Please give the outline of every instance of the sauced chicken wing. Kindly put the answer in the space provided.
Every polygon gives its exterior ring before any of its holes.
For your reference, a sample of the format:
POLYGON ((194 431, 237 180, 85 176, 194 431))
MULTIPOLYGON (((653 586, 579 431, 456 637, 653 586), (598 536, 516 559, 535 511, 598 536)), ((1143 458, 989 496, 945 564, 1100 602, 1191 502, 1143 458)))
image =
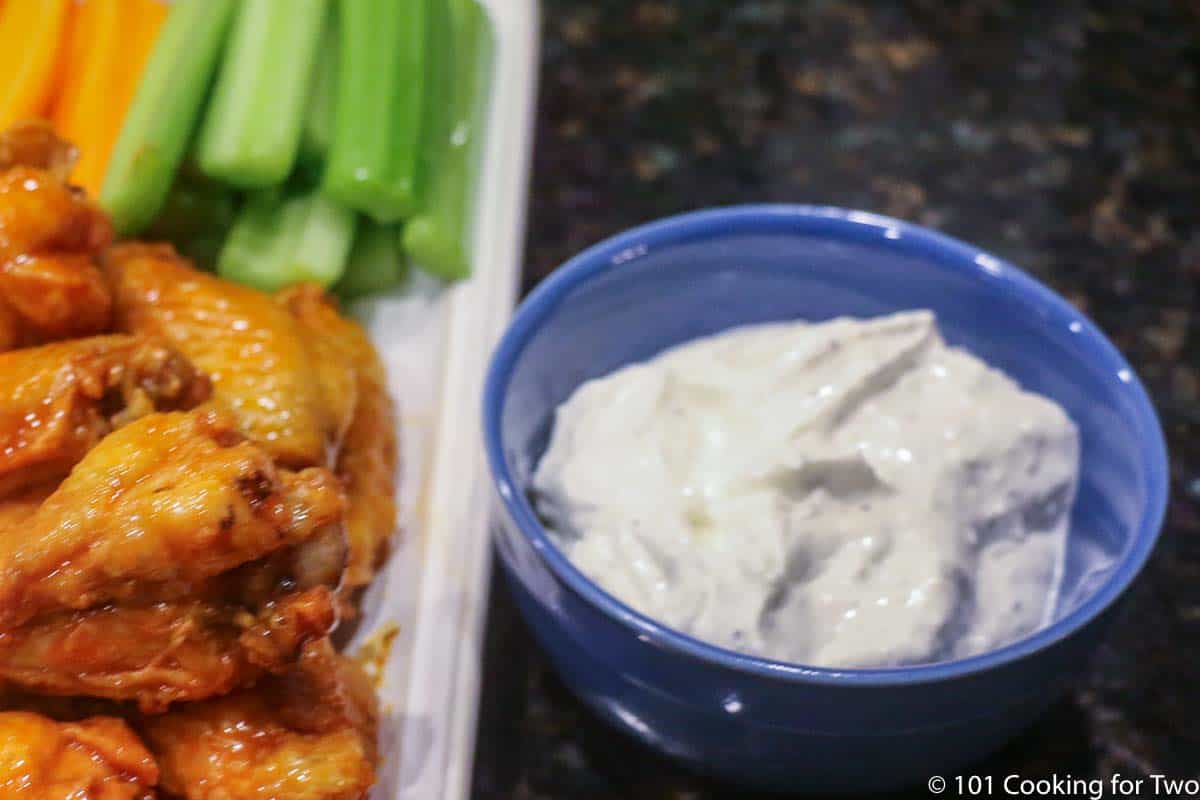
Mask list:
POLYGON ((309 644, 297 670, 248 690, 204 703, 181 706, 162 716, 145 718, 139 726, 162 771, 163 790, 184 800, 355 800, 365 798, 375 778, 375 700, 370 684, 354 662, 333 653, 326 641, 309 644))
POLYGON ((0 680, 29 691, 56 695, 87 696, 135 702, 146 712, 159 712, 174 702, 207 699, 253 683, 264 674, 284 671, 295 662, 304 644, 328 635, 336 620, 333 594, 326 586, 284 595, 252 611, 237 604, 193 599, 129 607, 110 605, 82 611, 63 611, 43 616, 23 626, 0 633, 0 680))
POLYGON ((300 323, 320 363, 352 367, 353 392, 344 388, 345 369, 331 370, 324 378, 327 393, 353 399, 351 423, 343 439, 336 470, 345 485, 348 501, 345 520, 349 549, 345 580, 348 587, 364 586, 371 578, 396 524, 395 484, 397 469, 397 442, 393 404, 387 390, 384 368, 375 349, 360 325, 340 314, 326 294, 317 285, 305 284, 281 292, 277 297, 300 323))
POLYGON ((61 478, 114 427, 155 410, 187 409, 207 399, 210 392, 209 382, 186 359, 160 341, 123 335, 112 335, 56 343, 0 354, 0 498, 35 484, 61 478))
POLYGON ((240 437, 225 418, 213 411, 153 413, 108 435, 84 457, 58 489, 39 506, 21 535, 0 536, 0 630, 23 624, 39 613, 63 609, 85 609, 106 602, 140 602, 178 598, 193 593, 216 575, 312 538, 340 524, 344 501, 335 477, 322 467, 293 472, 279 469, 261 447, 240 437))
POLYGON ((4 711, 0 716, 0 796, 14 800, 153 800, 158 779, 158 769, 151 755, 124 721, 100 716, 76 722, 61 723, 33 713, 4 711))
POLYGON ((124 331, 158 335, 167 339, 213 379, 215 401, 235 414, 241 430, 287 466, 325 465, 348 423, 346 404, 340 397, 328 402, 320 379, 325 370, 304 339, 296 319, 269 295, 195 270, 169 246, 127 244, 110 249, 104 264, 113 288, 117 326, 124 331))
POLYGON ((44 126, 32 123, 0 135, 0 349, 10 349, 51 340, 90 335, 107 330, 111 315, 111 295, 94 259, 111 242, 112 234, 108 218, 79 191, 67 185, 64 179, 74 159, 73 148, 60 141, 44 126))
POLYGON ((352 613, 353 589, 370 581, 395 525, 396 434, 383 366, 366 334, 315 285, 298 286, 273 296, 195 270, 169 246, 128 243, 112 247, 110 222, 68 179, 76 151, 36 122, 0 135, 0 707, 27 710, 0 712, 0 796, 43 800, 364 800, 376 778, 374 689, 356 664, 336 653, 330 639, 340 613, 352 613))

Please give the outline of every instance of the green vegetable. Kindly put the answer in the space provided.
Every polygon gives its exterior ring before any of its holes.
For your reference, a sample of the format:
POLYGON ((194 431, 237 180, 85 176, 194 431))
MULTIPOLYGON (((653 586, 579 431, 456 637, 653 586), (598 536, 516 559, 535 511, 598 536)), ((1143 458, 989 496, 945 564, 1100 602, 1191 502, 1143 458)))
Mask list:
POLYGON ((156 219, 143 233, 144 238, 170 240, 184 256, 204 267, 213 267, 227 231, 234 220, 237 212, 237 196, 227 187, 204 179, 181 174, 172 188, 162 210, 156 219))
POLYGON ((300 160, 309 164, 322 164, 327 156, 332 138, 333 121, 339 53, 339 30, 336 13, 332 9, 326 20, 321 39, 316 69, 303 128, 300 147, 300 160))
POLYGON ((339 202, 384 223, 397 221, 416 210, 417 158, 425 85, 425 46, 428 3, 445 0, 342 0, 339 10, 340 50, 332 142, 323 181, 324 192, 339 202))
POLYGON ((384 292, 400 284, 407 273, 407 262, 399 246, 398 230, 392 225, 382 225, 367 218, 360 221, 358 230, 344 275, 334 289, 338 294, 348 299, 384 292))
POLYGON ((281 183, 291 171, 297 156, 323 24, 329 14, 328 0, 241 0, 210 104, 201 129, 196 155, 199 168, 209 176, 237 186, 251 188, 272 186, 281 183))
POLYGON ((101 205, 110 213, 116 231, 124 236, 137 233, 152 221, 164 204, 196 123, 223 45, 238 0, 179 0, 173 6, 161 30, 113 150, 100 196, 101 205))
POLYGON ((474 213, 473 197, 478 184, 481 146, 487 105, 487 83, 492 45, 490 27, 484 10, 473 0, 448 0, 444 12, 448 17, 449 25, 431 25, 431 49, 435 50, 428 91, 428 124, 421 148, 427 164, 423 209, 404 226, 403 245, 417 265, 432 274, 451 281, 470 275, 470 239, 474 213), (438 33, 443 28, 448 35, 438 33))
POLYGON ((327 288, 341 278, 353 243, 356 221, 354 212, 330 200, 317 191, 285 196, 280 190, 267 190, 252 195, 244 205, 219 255, 217 271, 223 277, 269 291, 302 281, 316 281, 327 288))

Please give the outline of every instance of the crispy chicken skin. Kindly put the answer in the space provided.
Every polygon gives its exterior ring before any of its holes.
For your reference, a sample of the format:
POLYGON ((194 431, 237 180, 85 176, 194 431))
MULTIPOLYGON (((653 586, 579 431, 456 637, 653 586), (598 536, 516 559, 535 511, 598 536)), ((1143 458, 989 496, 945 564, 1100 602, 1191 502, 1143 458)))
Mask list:
POLYGON ((210 382, 185 359, 162 341, 124 335, 111 335, 61 342, 0 354, 0 498, 39 483, 62 478, 102 437, 121 424, 156 410, 187 409, 209 398, 210 382))
POLYGON ((139 726, 161 769, 163 790, 168 796, 191 800, 354 800, 365 798, 375 778, 375 740, 376 712, 373 688, 355 663, 334 653, 327 642, 310 643, 297 668, 283 676, 260 683, 257 687, 212 701, 178 707, 165 715, 143 719, 139 726))
POLYGON ((346 404, 340 400, 328 406, 317 363, 295 318, 269 295, 195 270, 168 245, 121 244, 108 251, 104 264, 114 295, 116 324, 120 330, 164 337, 213 379, 214 401, 234 414, 243 433, 258 442, 285 465, 296 467, 326 464, 348 422, 338 413, 346 404))
POLYGON ((97 717, 75 722, 60 723, 34 713, 3 711, 0 715, 0 796, 13 800, 155 800, 158 769, 152 756, 126 723, 115 718, 97 717))
POLYGON ((214 411, 153 413, 108 435, 80 461, 55 492, 41 504, 20 536, 0 536, 0 630, 9 629, 47 611, 88 608, 104 603, 176 599, 191 594, 216 575, 319 535, 329 526, 340 526, 344 500, 336 478, 322 467, 295 472, 279 469, 261 447, 240 437, 226 418, 214 411))
POLYGON ((106 215, 64 180, 74 160, 74 149, 57 138, 43 124, 31 123, 0 135, 0 349, 10 349, 58 339, 91 335, 107 330, 111 320, 111 296, 95 259, 111 243, 112 231, 106 215))
POLYGON ((394 407, 387 390, 386 375, 378 354, 362 327, 352 320, 341 315, 331 299, 315 284, 304 284, 279 292, 278 299, 299 321, 320 363, 352 366, 353 392, 344 388, 344 370, 335 371, 323 379, 328 393, 353 398, 352 412, 335 468, 346 489, 348 504, 345 521, 349 550, 345 580, 347 587, 363 586, 371 579, 396 525, 395 483, 398 469, 398 456, 394 407))
POLYGON ((110 605, 83 611, 67 611, 46 615, 26 625, 0 634, 0 680, 27 691, 53 695, 97 697, 134 702, 146 713, 163 712, 171 703, 209 699, 252 684, 264 674, 283 672, 294 664, 306 643, 326 637, 337 620, 332 590, 319 587, 307 591, 286 594, 253 612, 236 604, 192 599, 130 607, 110 605))

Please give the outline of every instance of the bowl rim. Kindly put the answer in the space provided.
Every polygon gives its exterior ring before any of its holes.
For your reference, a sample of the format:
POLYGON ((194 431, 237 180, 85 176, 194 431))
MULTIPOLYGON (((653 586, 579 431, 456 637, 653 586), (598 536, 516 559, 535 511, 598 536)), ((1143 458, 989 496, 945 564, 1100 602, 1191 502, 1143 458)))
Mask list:
POLYGON ((1169 496, 1169 467, 1165 439, 1154 406, 1135 371, 1098 327, 1060 295, 1016 266, 962 241, 915 224, 869 212, 822 205, 758 204, 712 208, 680 214, 644 224, 599 242, 569 259, 532 291, 519 307, 492 355, 483 395, 483 436, 492 482, 506 513, 555 576, 578 595, 646 643, 740 672, 787 681, 845 686, 887 686, 916 684, 966 677, 1008 664, 1058 643, 1080 630, 1114 603, 1142 570, 1160 535, 1169 496), (1026 303, 1044 308, 1088 341, 1103 365, 1130 387, 1135 404, 1134 421, 1141 435, 1142 458, 1147 467, 1147 499, 1131 542, 1123 549, 1112 575, 1090 597, 1064 617, 1026 637, 999 648, 966 658, 927 664, 881 668, 836 668, 809 666, 746 654, 711 644, 674 629, 630 607, 583 574, 550 537, 515 480, 501 441, 502 404, 516 361, 535 332, 571 291, 609 270, 663 248, 733 234, 787 232, 791 223, 796 226, 791 232, 811 237, 866 242, 926 257, 941 269, 971 271, 999 281, 1026 303))

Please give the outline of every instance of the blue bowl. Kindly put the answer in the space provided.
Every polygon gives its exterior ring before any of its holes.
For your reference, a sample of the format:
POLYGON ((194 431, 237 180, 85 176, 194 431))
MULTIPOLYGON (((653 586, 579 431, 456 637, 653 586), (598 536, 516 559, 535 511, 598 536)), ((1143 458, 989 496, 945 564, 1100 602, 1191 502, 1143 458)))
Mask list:
POLYGON ((1168 489, 1166 451, 1157 414, 1131 367, 1097 329, 1069 303, 1013 266, 962 242, 890 218, 824 206, 751 206, 698 212, 646 225, 595 246, 565 264, 523 303, 493 357, 483 400, 486 448, 499 500, 497 546, 517 604, 566 684, 601 716, 651 746, 707 773, 772 790, 846 792, 881 790, 952 773, 993 750, 1031 722, 1077 675, 1100 640, 1117 600, 1144 565, 1160 531, 1168 489), (604 591, 571 565, 539 522, 525 492, 547 443, 554 411, 580 384, 684 341, 739 325, 786 319, 822 320, 842 315, 874 316, 911 308, 932 308, 948 341, 970 351, 1063 406, 1082 430, 1082 473, 1069 536, 1064 581, 1054 623, 1031 636, 980 656, 933 664, 891 669, 823 669, 747 656, 701 642, 642 615, 604 591))

